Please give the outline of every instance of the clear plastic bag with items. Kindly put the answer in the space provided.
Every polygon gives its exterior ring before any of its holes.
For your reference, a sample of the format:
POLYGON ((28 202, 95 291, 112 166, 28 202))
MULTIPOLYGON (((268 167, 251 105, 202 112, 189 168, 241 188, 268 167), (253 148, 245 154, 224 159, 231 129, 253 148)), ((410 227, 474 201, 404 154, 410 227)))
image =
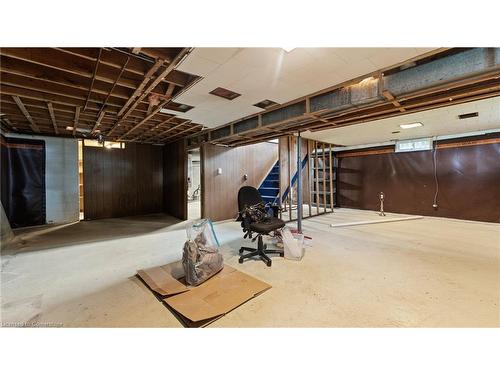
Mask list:
POLYGON ((186 228, 188 240, 184 244, 182 261, 185 273, 186 282, 191 285, 195 286, 204 282, 218 272, 223 268, 223 259, 222 255, 219 251, 219 243, 216 235, 211 220, 207 219, 201 219, 188 223, 186 228))

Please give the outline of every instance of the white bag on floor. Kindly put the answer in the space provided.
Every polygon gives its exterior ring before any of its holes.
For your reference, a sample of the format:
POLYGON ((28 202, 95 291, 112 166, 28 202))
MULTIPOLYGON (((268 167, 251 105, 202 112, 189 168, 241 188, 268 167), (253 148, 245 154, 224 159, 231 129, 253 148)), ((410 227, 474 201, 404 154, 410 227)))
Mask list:
POLYGON ((284 227, 281 232, 282 232, 282 236, 284 247, 284 257, 287 259, 297 260, 301 260, 304 254, 303 234, 298 235, 299 239, 295 239, 288 227, 284 227))

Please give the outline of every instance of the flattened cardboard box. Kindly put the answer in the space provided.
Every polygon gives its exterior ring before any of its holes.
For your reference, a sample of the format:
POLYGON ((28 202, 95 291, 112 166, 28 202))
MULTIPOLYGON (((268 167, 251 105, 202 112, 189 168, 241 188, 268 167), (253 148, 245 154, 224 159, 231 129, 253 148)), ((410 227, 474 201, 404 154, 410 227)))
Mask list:
POLYGON ((242 304, 271 288, 270 285, 227 265, 218 273, 199 286, 193 287, 185 284, 183 264, 179 261, 162 266, 155 267, 138 271, 137 275, 141 278, 150 289, 160 295, 163 302, 186 327, 204 327, 218 319, 242 304))

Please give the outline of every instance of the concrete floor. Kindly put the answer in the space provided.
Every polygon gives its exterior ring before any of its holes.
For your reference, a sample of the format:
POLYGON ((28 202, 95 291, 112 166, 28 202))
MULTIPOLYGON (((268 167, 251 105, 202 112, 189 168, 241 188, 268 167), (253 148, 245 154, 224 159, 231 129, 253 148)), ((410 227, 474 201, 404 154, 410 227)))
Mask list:
MULTIPOLYGON (((271 269, 256 259, 238 265, 238 249, 243 241, 239 223, 226 222, 215 225, 226 263, 271 284, 272 288, 213 323, 210 327, 500 327, 500 225, 434 218, 337 228, 328 227, 333 222, 368 220, 379 217, 375 212, 339 209, 334 213, 304 220, 304 232, 312 236, 314 243, 300 262, 276 258, 271 269)), ((185 239, 184 224, 163 215, 83 222, 58 228, 24 231, 17 237, 17 243, 2 252, 2 321, 4 325, 23 322, 44 326, 85 327, 181 327, 179 322, 134 275, 137 269, 163 264, 180 259, 182 246, 185 239)))

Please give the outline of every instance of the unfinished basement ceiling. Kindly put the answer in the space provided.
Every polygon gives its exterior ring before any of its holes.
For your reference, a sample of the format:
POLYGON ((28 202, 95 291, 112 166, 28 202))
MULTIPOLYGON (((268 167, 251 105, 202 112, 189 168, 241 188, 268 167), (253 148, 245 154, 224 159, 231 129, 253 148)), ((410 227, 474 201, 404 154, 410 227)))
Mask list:
POLYGON ((253 104, 268 99, 280 104, 311 93, 405 61, 434 50, 434 48, 297 48, 287 52, 280 48, 195 48, 176 69, 204 78, 178 97, 177 101, 194 107, 182 117, 211 128, 263 111, 253 104), (209 94, 213 89, 220 87, 242 94, 238 98, 229 100, 209 94))
POLYGON ((175 67, 191 52, 191 48, 0 48, 0 55, 0 107, 2 129, 15 132, 74 137, 94 138, 102 134, 106 139, 152 143, 167 143, 198 132, 203 128, 202 124, 195 123, 184 117, 182 112, 190 109, 176 102, 176 97, 191 86, 199 77, 178 71, 175 67), (178 109, 171 114, 161 113, 162 108, 178 109))
POLYGON ((372 144, 407 139, 458 134, 500 128, 500 96, 481 100, 445 107, 379 120, 367 122, 349 126, 313 132, 309 131, 302 133, 303 137, 329 143, 345 146, 351 146, 372 144), (401 129, 399 125, 408 124, 421 122, 424 126, 408 129, 401 129), (464 119, 459 119, 458 115, 478 112, 478 116, 464 119))

